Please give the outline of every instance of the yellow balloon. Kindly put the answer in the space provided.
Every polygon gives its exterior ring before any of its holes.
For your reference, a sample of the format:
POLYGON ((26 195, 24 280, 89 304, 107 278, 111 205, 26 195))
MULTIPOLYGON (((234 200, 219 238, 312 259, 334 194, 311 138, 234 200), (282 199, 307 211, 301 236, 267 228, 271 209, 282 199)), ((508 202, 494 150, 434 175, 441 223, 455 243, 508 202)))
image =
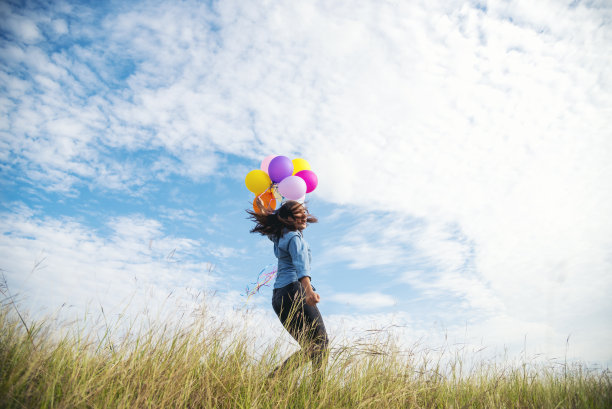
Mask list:
POLYGON ((302 170, 311 170, 311 168, 309 164, 306 160, 299 158, 295 159, 293 159, 292 162, 294 167, 293 176, 297 173, 302 170))
POLYGON ((246 188, 257 195, 258 195, 270 188, 272 183, 270 178, 267 173, 259 169, 250 171, 246 176, 245 180, 246 188))

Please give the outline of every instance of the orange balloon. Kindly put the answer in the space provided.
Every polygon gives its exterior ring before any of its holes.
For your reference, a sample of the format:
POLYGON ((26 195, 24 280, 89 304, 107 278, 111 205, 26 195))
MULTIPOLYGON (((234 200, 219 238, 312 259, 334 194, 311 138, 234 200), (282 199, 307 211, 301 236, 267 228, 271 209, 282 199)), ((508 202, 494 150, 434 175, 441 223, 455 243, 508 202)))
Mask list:
MULTIPOLYGON (((269 191, 264 192, 260 197, 264 205, 267 210, 272 210, 272 211, 276 209, 276 199, 274 194, 271 190, 267 190, 269 191)), ((253 208, 255 212, 261 213, 261 209, 257 206, 257 196, 256 196, 253 202, 253 208)))

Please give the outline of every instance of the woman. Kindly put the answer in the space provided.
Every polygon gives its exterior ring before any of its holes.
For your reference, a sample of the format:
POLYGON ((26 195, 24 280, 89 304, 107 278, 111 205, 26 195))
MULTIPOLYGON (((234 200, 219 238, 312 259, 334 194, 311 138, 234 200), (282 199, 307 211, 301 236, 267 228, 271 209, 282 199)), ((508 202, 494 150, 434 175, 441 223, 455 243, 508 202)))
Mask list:
POLYGON ((316 223, 317 219, 309 213, 303 204, 295 201, 285 201, 277 211, 266 208, 259 199, 257 203, 262 212, 247 211, 256 224, 250 233, 257 233, 267 236, 274 244, 274 252, 278 260, 277 276, 274 285, 272 305, 283 326, 300 345, 303 349, 295 353, 272 372, 271 376, 287 370, 293 369, 303 361, 302 357, 304 353, 313 363, 313 369, 322 370, 327 355, 328 339, 322 317, 316 305, 320 301, 320 297, 310 283, 310 268, 311 256, 309 246, 302 233, 309 223, 316 223))

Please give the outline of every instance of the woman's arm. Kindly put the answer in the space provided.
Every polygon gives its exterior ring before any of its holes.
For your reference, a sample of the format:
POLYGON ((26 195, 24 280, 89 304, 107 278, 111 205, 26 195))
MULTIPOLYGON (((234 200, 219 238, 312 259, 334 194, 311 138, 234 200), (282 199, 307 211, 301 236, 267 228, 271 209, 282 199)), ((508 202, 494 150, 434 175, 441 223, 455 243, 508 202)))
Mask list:
POLYGON ((307 304, 311 306, 315 306, 319 301, 320 303, 320 298, 319 294, 315 293, 313 289, 312 288, 310 281, 310 277, 306 276, 305 276, 300 279, 299 280, 302 285, 304 288, 306 293, 306 297, 305 300, 307 304))

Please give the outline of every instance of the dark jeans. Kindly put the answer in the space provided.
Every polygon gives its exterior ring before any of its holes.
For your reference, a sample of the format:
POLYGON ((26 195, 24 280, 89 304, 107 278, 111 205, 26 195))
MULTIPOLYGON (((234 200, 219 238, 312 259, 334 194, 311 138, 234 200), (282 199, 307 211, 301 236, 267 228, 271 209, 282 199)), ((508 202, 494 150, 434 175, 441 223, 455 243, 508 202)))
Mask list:
POLYGON ((306 353, 308 358, 312 360, 314 369, 321 369, 327 356, 328 338, 321 314, 316 306, 309 306, 305 301, 305 291, 300 282, 294 282, 282 288, 273 290, 272 305, 276 314, 285 328, 300 345, 302 349, 287 359, 282 365, 275 369, 274 374, 300 361, 301 354, 306 353))

